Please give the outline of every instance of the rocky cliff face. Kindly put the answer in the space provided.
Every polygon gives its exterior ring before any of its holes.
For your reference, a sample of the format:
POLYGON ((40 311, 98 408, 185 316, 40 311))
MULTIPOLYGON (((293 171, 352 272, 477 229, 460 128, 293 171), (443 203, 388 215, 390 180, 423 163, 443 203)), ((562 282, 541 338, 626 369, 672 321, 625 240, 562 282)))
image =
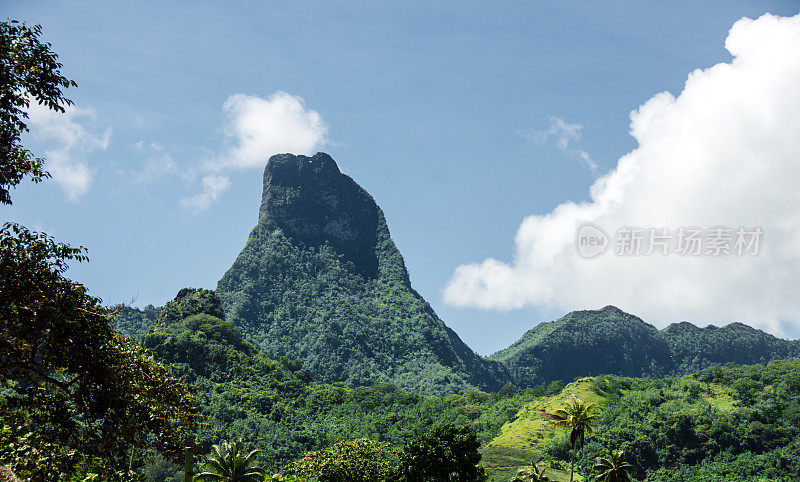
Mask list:
POLYGON ((420 392, 442 394, 475 389, 496 389, 507 380, 506 370, 500 363, 485 360, 474 353, 435 314, 428 303, 411 287, 403 259, 392 240, 382 212, 370 195, 349 177, 340 172, 334 160, 326 154, 319 153, 312 157, 285 154, 270 157, 264 172, 264 188, 258 221, 241 253, 219 283, 217 290, 227 316, 241 327, 246 336, 258 345, 271 357, 303 358, 317 380, 355 385, 389 382, 420 392))
POLYGON ((328 243, 358 270, 371 278, 377 274, 377 261, 375 249, 380 224, 385 224, 382 213, 370 195, 350 178, 340 172, 334 160, 324 152, 311 157, 284 154, 271 157, 264 171, 264 186, 259 216, 266 216, 289 236, 308 246, 319 247, 328 243))

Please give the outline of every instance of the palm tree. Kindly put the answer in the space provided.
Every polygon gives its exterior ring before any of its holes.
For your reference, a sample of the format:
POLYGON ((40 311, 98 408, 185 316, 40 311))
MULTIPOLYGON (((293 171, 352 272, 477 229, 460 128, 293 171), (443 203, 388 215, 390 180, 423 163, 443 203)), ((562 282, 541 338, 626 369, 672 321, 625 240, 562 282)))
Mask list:
POLYGON ((623 450, 610 450, 605 457, 598 457, 594 466, 594 470, 601 473, 595 477, 595 481, 612 482, 631 482, 632 476, 635 472, 636 468, 625 460, 623 450))
POLYGON ((242 450, 242 443, 240 439, 232 443, 224 441, 219 445, 212 445, 212 454, 205 458, 203 465, 205 471, 195 476, 194 481, 237 482, 260 482, 264 480, 265 474, 265 469, 255 465, 255 457, 261 450, 254 450, 246 454, 242 450))
POLYGON ((519 469, 514 477, 510 479, 510 482, 550 482, 553 480, 544 474, 548 468, 544 465, 540 466, 533 465, 522 469, 519 469))
POLYGON ((585 436, 593 436, 592 424, 600 420, 600 416, 593 413, 596 408, 596 404, 592 403, 586 403, 574 396, 573 396, 565 402, 562 408, 556 410, 553 415, 557 420, 552 423, 553 428, 571 428, 570 443, 572 450, 570 478, 570 482, 573 482, 575 457, 578 447, 583 447, 585 436))

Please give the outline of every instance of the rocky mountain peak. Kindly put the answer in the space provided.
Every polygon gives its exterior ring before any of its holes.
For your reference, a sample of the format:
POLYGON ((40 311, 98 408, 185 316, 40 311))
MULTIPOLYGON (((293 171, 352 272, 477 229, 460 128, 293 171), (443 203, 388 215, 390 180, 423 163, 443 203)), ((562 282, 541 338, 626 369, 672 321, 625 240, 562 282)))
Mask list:
POLYGON ((311 157, 301 155, 283 154, 271 156, 265 168, 260 218, 275 223, 287 236, 304 245, 317 247, 328 244, 350 261, 356 270, 368 276, 374 275, 377 269, 375 250, 379 229, 386 229, 382 214, 371 196, 348 176, 342 173, 333 159, 327 153, 318 153, 311 157))

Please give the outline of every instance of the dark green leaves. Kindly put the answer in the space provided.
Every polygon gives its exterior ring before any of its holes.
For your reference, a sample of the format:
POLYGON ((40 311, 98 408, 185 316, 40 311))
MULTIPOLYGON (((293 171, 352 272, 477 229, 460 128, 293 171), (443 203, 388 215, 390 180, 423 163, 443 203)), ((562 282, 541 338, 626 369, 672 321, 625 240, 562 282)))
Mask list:
POLYGON ((183 444, 183 428, 197 423, 195 399, 185 382, 154 361, 143 349, 115 333, 110 325, 111 313, 81 285, 64 277, 69 261, 85 260, 85 250, 55 242, 51 237, 7 223, 0 231, 0 387, 0 460, 12 466, 19 475, 39 480, 58 480, 76 471, 92 469, 105 477, 122 477, 130 451, 152 446, 168 457, 178 458, 183 444))
POLYGON ((13 19, 0 23, 0 118, 0 204, 11 204, 10 189, 16 186, 27 175, 36 183, 50 176, 43 168, 44 160, 36 157, 20 144, 21 134, 29 129, 25 121, 28 117, 27 110, 31 101, 44 105, 50 109, 64 112, 64 106, 71 105, 71 101, 63 96, 62 90, 77 84, 60 74, 62 64, 58 62, 58 55, 51 50, 51 44, 40 41, 41 25, 30 27, 13 19))

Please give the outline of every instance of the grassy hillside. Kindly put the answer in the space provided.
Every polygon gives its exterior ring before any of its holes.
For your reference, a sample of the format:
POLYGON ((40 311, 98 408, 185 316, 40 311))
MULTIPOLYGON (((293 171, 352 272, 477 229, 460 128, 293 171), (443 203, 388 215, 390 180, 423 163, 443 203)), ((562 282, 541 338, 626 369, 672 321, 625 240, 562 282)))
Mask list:
POLYGON ((495 480, 502 480, 523 466, 540 460, 557 470, 568 470, 570 449, 566 431, 554 431, 546 415, 559 407, 565 399, 573 395, 599 405, 603 419, 579 456, 575 469, 585 477, 590 477, 592 461, 608 448, 622 448, 638 469, 638 476, 654 481, 757 480, 798 480, 800 474, 800 361, 776 361, 767 365, 712 367, 692 376, 660 379, 639 379, 605 376, 580 379, 568 385, 557 395, 539 397, 523 406, 512 420, 502 426, 499 434, 483 447, 483 460, 495 480))

